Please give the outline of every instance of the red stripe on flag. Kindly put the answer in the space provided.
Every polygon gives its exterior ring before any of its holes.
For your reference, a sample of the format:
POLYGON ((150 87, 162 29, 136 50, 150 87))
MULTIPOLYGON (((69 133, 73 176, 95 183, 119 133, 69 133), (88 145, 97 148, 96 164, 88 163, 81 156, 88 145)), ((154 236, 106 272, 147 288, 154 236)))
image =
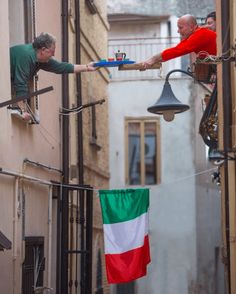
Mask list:
POLYGON ((119 283, 123 283, 132 281, 146 275, 146 268, 147 264, 151 261, 150 255, 149 242, 149 238, 147 234, 144 240, 144 244, 143 246, 126 252, 121 254, 105 254, 107 276, 108 282, 114 284, 119 283))

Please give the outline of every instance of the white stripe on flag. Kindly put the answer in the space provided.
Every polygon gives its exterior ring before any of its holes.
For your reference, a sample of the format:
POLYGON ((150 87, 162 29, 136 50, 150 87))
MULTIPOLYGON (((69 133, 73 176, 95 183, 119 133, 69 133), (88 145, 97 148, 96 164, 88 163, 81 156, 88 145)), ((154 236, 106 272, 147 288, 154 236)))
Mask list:
POLYGON ((123 253, 136 248, 143 246, 144 242, 144 238, 148 233, 148 213, 144 213, 138 217, 129 221, 119 223, 111 224, 103 224, 104 232, 105 254, 116 254, 123 253))

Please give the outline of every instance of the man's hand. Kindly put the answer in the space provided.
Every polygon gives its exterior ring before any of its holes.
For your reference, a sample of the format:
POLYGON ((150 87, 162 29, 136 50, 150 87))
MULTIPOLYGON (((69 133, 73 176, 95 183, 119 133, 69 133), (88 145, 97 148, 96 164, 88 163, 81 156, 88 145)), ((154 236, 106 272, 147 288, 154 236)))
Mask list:
POLYGON ((141 67, 140 71, 145 71, 146 69, 150 69, 154 64, 162 61, 162 58, 161 53, 156 55, 155 55, 152 57, 143 62, 140 63, 141 67))
POLYGON ((96 69, 96 67, 94 67, 94 62, 90 62, 89 64, 75 64, 74 67, 74 73, 87 72, 95 71, 96 69))
POLYGON ((148 60, 141 63, 141 67, 140 71, 145 71, 146 69, 150 69, 151 68, 153 64, 155 64, 155 62, 153 63, 151 60, 151 59, 148 60))
POLYGON ((94 67, 94 62, 90 62, 90 63, 86 65, 87 69, 87 71, 94 71, 98 68, 94 67))

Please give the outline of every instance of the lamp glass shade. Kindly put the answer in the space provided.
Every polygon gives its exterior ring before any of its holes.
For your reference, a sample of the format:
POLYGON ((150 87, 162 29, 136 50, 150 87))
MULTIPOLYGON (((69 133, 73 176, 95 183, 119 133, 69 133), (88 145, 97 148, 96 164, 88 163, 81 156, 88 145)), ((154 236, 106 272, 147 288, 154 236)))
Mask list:
POLYGON ((185 111, 191 108, 187 105, 180 102, 175 96, 168 81, 166 81, 164 85, 164 87, 160 97, 154 105, 149 107, 148 108, 147 110, 152 113, 163 115, 165 120, 169 121, 173 120, 176 113, 180 113, 185 111))

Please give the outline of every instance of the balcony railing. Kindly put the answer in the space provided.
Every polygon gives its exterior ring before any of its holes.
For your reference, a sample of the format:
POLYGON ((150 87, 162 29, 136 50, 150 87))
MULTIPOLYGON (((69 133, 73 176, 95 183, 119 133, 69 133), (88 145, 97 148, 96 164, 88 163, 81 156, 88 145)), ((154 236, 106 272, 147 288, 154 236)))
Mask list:
MULTIPOLYGON (((179 37, 174 37, 172 38, 110 38, 109 41, 109 48, 108 46, 109 57, 114 57, 114 54, 119 50, 126 53, 126 57, 137 62, 143 61, 154 55, 163 51, 164 49, 175 46, 179 41, 179 37)), ((165 76, 169 71, 175 68, 181 68, 181 58, 177 58, 162 64, 162 68, 157 70, 137 71, 118 71, 117 68, 109 68, 111 75, 111 80, 130 79, 156 79, 161 75, 165 76)))

